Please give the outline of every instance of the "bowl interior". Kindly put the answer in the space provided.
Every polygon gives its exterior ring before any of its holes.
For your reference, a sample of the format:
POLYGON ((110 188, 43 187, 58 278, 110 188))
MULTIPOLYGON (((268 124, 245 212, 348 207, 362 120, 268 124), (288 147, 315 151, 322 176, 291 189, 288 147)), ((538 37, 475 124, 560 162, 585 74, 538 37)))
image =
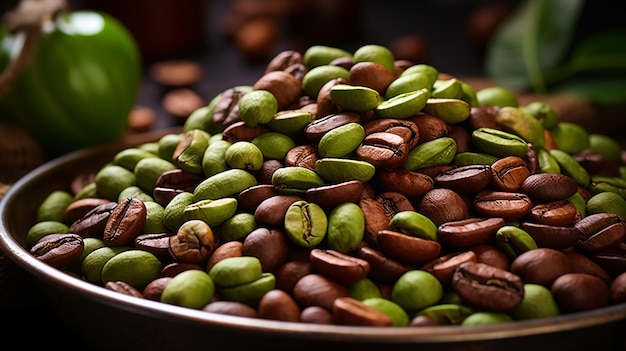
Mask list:
POLYGON ((299 350, 323 347, 330 349, 345 349, 346 345, 358 346, 362 349, 378 349, 383 345, 392 345, 396 348, 412 349, 419 344, 422 350, 439 349, 444 345, 449 349, 472 349, 467 342, 481 343, 483 349, 517 348, 523 338, 525 347, 536 345, 540 350, 569 345, 577 349, 592 341, 591 346, 597 347, 604 342, 609 347, 624 345, 623 331, 626 324, 626 303, 584 313, 566 314, 556 317, 483 327, 462 328, 457 326, 444 327, 390 328, 333 326, 283 322, 219 315, 131 297, 116 293, 66 274, 35 259, 25 248, 26 233, 34 223, 37 207, 52 190, 69 189, 70 182, 80 174, 97 171, 122 149, 150 141, 155 141, 164 134, 180 130, 166 130, 144 134, 135 138, 110 145, 79 151, 49 162, 36 169, 15 183, 0 203, 0 249, 14 262, 39 281, 58 311, 89 338, 99 339, 101 328, 118 331, 130 349, 156 342, 177 345, 195 345, 198 339, 210 336, 215 344, 223 348, 260 347, 289 349, 296 344, 299 350), (85 311, 89 311, 91 323, 85 323, 85 311), (143 337, 136 337, 139 324, 143 337))

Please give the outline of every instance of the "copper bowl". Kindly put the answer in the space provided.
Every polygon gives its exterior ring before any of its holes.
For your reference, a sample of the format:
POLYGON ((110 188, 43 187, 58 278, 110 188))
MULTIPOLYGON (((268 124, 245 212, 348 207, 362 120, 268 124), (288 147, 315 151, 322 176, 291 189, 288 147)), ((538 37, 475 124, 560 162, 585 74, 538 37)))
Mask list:
POLYGON ((26 233, 34 221, 37 206, 51 190, 66 189, 72 177, 87 171, 95 171, 111 160, 115 153, 125 148, 145 142, 157 140, 168 131, 157 131, 115 144, 75 152, 42 165, 16 182, 0 203, 0 248, 11 261, 30 275, 50 302, 52 309, 71 326, 73 335, 80 335, 101 349, 132 350, 142 349, 181 350, 204 346, 216 350, 336 350, 344 350, 349 347, 362 350, 451 350, 626 350, 626 303, 586 312, 566 314, 555 317, 489 326, 467 328, 458 326, 385 328, 302 324, 220 315, 127 296, 103 288, 79 279, 38 261, 24 248, 26 233))

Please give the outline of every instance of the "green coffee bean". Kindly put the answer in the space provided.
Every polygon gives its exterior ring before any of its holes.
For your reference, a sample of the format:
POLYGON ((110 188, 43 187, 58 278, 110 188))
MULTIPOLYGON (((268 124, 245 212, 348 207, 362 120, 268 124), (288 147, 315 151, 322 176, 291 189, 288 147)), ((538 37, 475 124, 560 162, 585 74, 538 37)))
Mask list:
POLYGON ((163 218, 164 226, 170 230, 171 232, 176 233, 180 227, 185 221, 184 215, 184 211, 186 207, 194 202, 194 194, 187 192, 183 192, 176 195, 165 207, 163 213, 163 218))
POLYGON ((418 169, 439 165, 448 164, 452 162, 456 154, 457 146, 455 140, 450 137, 440 137, 417 145, 417 146, 410 150, 402 167, 410 171, 414 171, 418 169))
POLYGON ((589 134, 589 148, 592 150, 597 152, 603 156, 608 160, 614 162, 620 162, 622 152, 620 144, 613 138, 608 136, 597 134, 589 134))
POLYGON ((215 291, 215 286, 209 275, 204 271, 192 269, 180 273, 173 277, 167 284, 163 290, 160 299, 161 302, 189 308, 199 309, 205 306, 213 299, 215 291))
POLYGON ((590 183, 590 176, 588 172, 573 156, 562 150, 558 149, 553 149, 548 151, 552 157, 556 160, 562 173, 571 177, 582 187, 587 188, 590 183))
POLYGON ((364 237, 365 229, 365 217, 361 208, 356 203, 347 202, 338 205, 332 209, 328 216, 327 245, 332 249, 344 253, 350 253, 356 250, 364 237))
POLYGON ((339 183, 352 180, 358 180, 362 182, 366 182, 373 178, 376 171, 375 167, 371 163, 364 161, 351 159, 326 157, 317 160, 315 164, 315 170, 323 179, 329 183, 339 183))
POLYGON ((257 257, 251 256, 238 256, 225 258, 215 263, 208 273, 217 288, 221 288, 237 286, 244 284, 249 283, 261 278, 263 273, 261 263, 257 257))
POLYGON ((254 90, 247 93, 240 98, 238 102, 239 114, 241 119, 245 124, 253 127, 259 124, 265 124, 271 121, 276 113, 278 112, 278 102, 273 94, 266 90, 254 90))
POLYGON ((405 310, 396 303, 388 299, 380 297, 374 297, 361 300, 367 306, 372 307, 390 317, 392 321, 392 325, 396 327, 405 327, 409 325, 410 321, 409 317, 405 310))
POLYGON ((358 123, 347 123, 347 124, 340 126, 329 131, 323 135, 318 144, 318 152, 321 157, 342 157, 354 152, 361 143, 365 137, 365 131, 363 126, 358 123))
POLYGON ((400 76, 390 83, 385 92, 384 97, 386 100, 398 95, 411 92, 416 91, 423 89, 427 89, 427 91, 430 91, 432 87, 432 82, 430 78, 427 74, 420 72, 416 72, 412 74, 404 74, 400 76))
POLYGON ((113 164, 115 164, 125 168, 131 171, 133 171, 138 161, 144 158, 151 157, 157 157, 157 155, 142 149, 138 148, 128 148, 119 152, 114 156, 113 160, 113 164))
POLYGON ((422 270, 412 270, 401 275, 392 287, 391 300, 409 313, 415 313, 425 308, 436 304, 441 298, 443 294, 443 287, 437 278, 430 273, 422 270))
POLYGON ((260 278, 251 282, 229 287, 218 287, 217 289, 220 295, 223 296, 226 300, 238 302, 253 306, 257 306, 262 297, 269 291, 274 289, 276 285, 276 278, 271 272, 264 272, 260 278))
POLYGON ((145 192, 144 190, 134 184, 133 186, 128 187, 121 191, 117 199, 116 200, 118 203, 122 201, 127 198, 137 198, 145 202, 154 202, 153 197, 145 192))
POLYGON ((349 71, 343 67, 332 65, 321 65, 307 71, 302 80, 302 88, 304 93, 310 97, 316 99, 319 92, 323 85, 334 79, 341 78, 348 80, 349 78, 349 71))
POLYGON ((394 72, 394 68, 395 58, 393 54, 390 49, 386 47, 381 45, 372 44, 368 44, 358 48, 353 54, 353 63, 364 62, 372 62, 377 63, 388 69, 390 72, 394 72))
POLYGON ((537 157, 539 164, 540 169, 542 173, 552 173, 557 174, 561 173, 561 169, 558 162, 547 150, 543 149, 539 149, 537 152, 537 157))
POLYGON ((483 106, 512 107, 519 107, 519 102, 515 93, 511 90, 501 86, 493 86, 481 89, 476 92, 479 105, 483 106))
POLYGON ((583 127, 576 123, 562 121, 557 123, 554 127, 549 130, 557 145, 559 150, 571 154, 577 153, 589 148, 590 144, 589 139, 589 134, 583 127))
POLYGON ((389 225, 392 230, 423 239, 437 241, 437 225, 430 219, 421 213, 414 211, 402 211, 395 214, 390 221, 389 225))
POLYGON ((372 298, 382 298, 382 293, 379 288, 370 278, 364 278, 354 283, 347 286, 348 291, 351 297, 361 301, 372 298))
POLYGON ((472 86, 467 83, 463 81, 459 81, 461 82, 462 92, 460 99, 466 102, 471 106, 469 107, 478 107, 479 105, 477 96, 476 92, 472 86))
POLYGON ((433 86, 439 75, 439 71, 433 66, 426 64, 416 64, 409 67, 402 72, 400 76, 403 76, 415 73, 420 73, 424 74, 429 78, 430 82, 428 89, 432 89, 433 86))
POLYGON ((257 184, 256 178, 250 173, 241 169, 229 169, 211 176, 198 184, 193 193, 193 198, 195 202, 205 199, 217 199, 232 196, 237 194, 243 190, 249 187, 257 184))
POLYGON ((495 237, 496 245, 511 261, 524 252, 534 249, 538 247, 532 236, 525 231, 513 225, 505 225, 497 230, 495 237))
POLYGON ((120 253, 131 249, 131 247, 125 246, 112 247, 104 246, 93 251, 84 257, 81 266, 81 271, 83 278, 90 282, 101 285, 103 281, 102 278, 102 271, 104 266, 111 258, 120 253))
POLYGON ((436 322, 437 325, 459 325, 469 316, 475 311, 471 308, 461 304, 439 304, 427 307, 420 311, 418 315, 427 317, 436 322))
POLYGON ((184 134, 185 133, 178 133, 174 134, 167 134, 161 137, 158 142, 159 146, 158 153, 159 158, 170 161, 176 148, 182 139, 184 134))
POLYGON ((122 281, 140 290, 142 290, 149 283, 159 277, 162 267, 161 262, 151 253, 146 251, 135 249, 130 249, 119 253, 110 258, 104 265, 102 269, 102 284, 112 281, 122 281))
POLYGON ((242 212, 243 213, 238 213, 225 220, 218 228, 217 232, 221 240, 225 242, 237 240, 242 240, 257 227, 254 216, 253 214, 242 212))
POLYGON ((254 138, 254 139, 250 141, 260 149, 265 159, 270 159, 283 161, 289 150, 297 145, 295 142, 290 136, 276 132, 268 132, 254 138))
POLYGON ((371 88, 363 86, 358 86, 346 84, 337 84, 330 89, 330 94, 332 101, 346 111, 363 112, 374 109, 379 105, 381 98, 378 92, 371 88))
POLYGON ((289 239, 297 245, 311 248, 317 246, 323 241, 327 234, 328 222, 327 216, 322 208, 316 204, 301 200, 291 204, 286 213, 284 220, 284 225, 285 231, 289 239))
POLYGON ((69 233, 69 226, 62 221, 48 220, 44 220, 34 224, 34 225, 30 227, 26 235, 26 243, 30 248, 35 244, 42 238, 47 235, 52 234, 62 234, 69 233))
POLYGON ((234 215, 237 209, 238 201, 234 198, 222 198, 220 199, 210 200, 210 199, 198 201, 186 206, 183 212, 183 218, 187 221, 194 219, 198 219, 203 221, 213 228, 218 226, 234 215))
POLYGON ((460 324, 463 327, 467 327, 480 326, 512 322, 513 318, 509 315, 505 313, 499 312, 480 311, 469 314, 460 324))
POLYGON ((475 130, 472 133, 472 142, 480 151, 502 158, 509 156, 515 156, 524 157, 530 150, 530 148, 525 140, 514 134, 508 132, 490 128, 483 127, 475 130))
POLYGON ((531 143, 537 149, 545 146, 545 137, 543 125, 538 120, 528 113, 525 110, 513 107, 503 107, 497 110, 495 119, 497 124, 501 126, 506 130, 520 137, 524 140, 531 143))
POLYGON ((598 194, 604 192, 611 192, 617 194, 622 197, 626 199, 626 180, 620 177, 616 177, 596 175, 590 175, 590 182, 588 188, 592 195, 598 194))
POLYGON ((315 187, 321 186, 326 184, 324 180, 315 172, 307 168, 295 166, 288 166, 277 169, 272 175, 271 182, 278 192, 285 194, 303 194, 308 189, 315 187))
POLYGON ((172 154, 172 162, 181 169, 188 172, 198 174, 202 174, 202 164, 203 156, 208 146, 210 136, 207 132, 197 129, 185 132, 183 137, 172 154))
POLYGON ((164 207, 160 204, 154 201, 143 202, 146 208, 146 219, 144 223, 143 230, 144 233, 159 233, 166 232, 167 229, 164 223, 164 207))
POLYGON ((109 164, 100 169, 96 174, 95 179, 95 185, 97 189, 97 192, 106 198, 114 201, 118 199, 121 192, 125 189, 136 184, 136 177, 134 172, 130 171, 123 167, 111 164, 109 164))
POLYGON ((202 162, 202 166, 203 174, 208 177, 223 171, 229 168, 228 164, 225 158, 225 152, 232 144, 231 142, 224 140, 218 140, 214 142, 209 144, 203 155, 202 162))
POLYGON ((471 108, 470 104, 461 99, 451 98, 431 98, 427 100, 422 112, 441 118, 445 122, 449 124, 457 124, 463 122, 470 116, 471 108))
POLYGON ((441 98, 456 99, 460 99, 463 92, 461 82, 455 78, 446 79, 445 80, 439 79, 434 82, 431 94, 431 98, 441 98))
POLYGON ((544 128, 549 130, 556 126, 558 119, 556 113, 553 108, 548 103, 543 102, 535 101, 537 102, 532 102, 525 106, 520 107, 530 114, 539 121, 544 128))
POLYGON ((587 214, 603 213, 603 212, 616 214, 622 217, 622 218, 626 218, 626 199, 621 195, 617 193, 609 191, 605 191, 596 194, 587 200, 586 209, 587 214))
POLYGON ((337 58, 350 57, 353 55, 345 50, 338 48, 329 46, 321 45, 313 45, 306 49, 302 57, 304 64, 309 70, 322 65, 327 65, 337 58))
POLYGON ((381 101, 378 105, 374 107, 376 115, 383 118, 390 118, 405 119, 415 115, 423 109, 430 95, 429 91, 424 88, 419 90, 396 95, 388 100, 381 101))
POLYGON ((138 162, 134 170, 136 185, 138 186, 148 193, 152 193, 154 189, 159 176, 165 172, 177 169, 176 165, 166 160, 158 158, 144 158, 138 162))
POLYGON ((468 152, 457 153, 454 158, 452 162, 454 166, 475 165, 490 165, 499 159, 499 158, 490 154, 484 153, 474 152, 466 151, 468 152))
POLYGON ((524 285, 524 296, 522 302, 513 310, 508 314, 515 320, 524 320, 541 318, 552 317, 556 316, 560 314, 559 308, 552 294, 549 289, 541 285, 528 283, 524 285))
POLYGON ((183 132, 186 132, 195 129, 203 130, 207 132, 212 129, 211 125, 214 124, 212 119, 211 108, 207 105, 196 109, 189 115, 185 121, 183 128, 183 132))
POLYGON ((65 209, 74 201, 73 197, 69 192, 61 190, 54 190, 42 202, 37 209, 36 218, 36 222, 47 221, 51 221, 64 222, 65 218, 65 209))
POLYGON ((289 110, 285 111, 278 111, 266 125, 270 129, 275 132, 291 135, 302 131, 304 127, 313 121, 314 117, 312 113, 298 110, 289 110))
POLYGON ((258 171, 262 166, 264 159, 262 151, 254 144, 248 141, 242 140, 230 145, 224 152, 224 159, 229 167, 251 171, 258 171))

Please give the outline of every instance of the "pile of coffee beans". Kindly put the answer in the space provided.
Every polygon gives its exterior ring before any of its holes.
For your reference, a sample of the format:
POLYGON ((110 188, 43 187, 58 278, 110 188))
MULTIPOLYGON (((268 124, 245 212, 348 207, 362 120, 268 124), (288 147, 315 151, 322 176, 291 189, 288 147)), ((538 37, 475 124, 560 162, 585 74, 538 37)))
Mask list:
POLYGON ((25 240, 33 256, 76 277, 123 294, 214 313, 304 323, 375 326, 482 325, 555 316, 626 303, 626 165, 619 141, 589 132, 575 123, 560 121, 551 107, 539 101, 520 107, 514 93, 500 86, 474 90, 470 85, 427 64, 396 60, 388 48, 370 43, 350 52, 332 46, 312 46, 304 52, 284 51, 274 57, 256 83, 228 88, 189 115, 181 132, 168 134, 154 141, 121 150, 94 174, 80 175, 66 188, 51 192, 39 206, 36 220, 25 240))

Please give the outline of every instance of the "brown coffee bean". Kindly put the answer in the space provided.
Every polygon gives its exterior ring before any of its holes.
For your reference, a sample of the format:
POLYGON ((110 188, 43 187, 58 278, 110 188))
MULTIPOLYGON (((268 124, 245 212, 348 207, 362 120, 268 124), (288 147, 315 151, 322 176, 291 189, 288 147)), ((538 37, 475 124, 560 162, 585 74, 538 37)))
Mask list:
POLYGON ((302 88, 299 80, 294 76, 289 73, 282 71, 274 71, 266 73, 253 84, 253 89, 258 90, 266 90, 273 94, 278 103, 278 109, 280 110, 290 105, 299 99, 302 94, 302 88))
POLYGON ((273 57, 267 65, 265 69, 264 73, 268 73, 272 71, 283 71, 295 64, 303 64, 303 59, 302 55, 299 51, 291 50, 282 51, 273 57))
POLYGON ((473 199, 473 208, 479 216, 490 217, 500 217, 508 221, 519 220, 528 214, 533 205, 529 197, 522 193, 497 191, 489 189, 486 189, 475 195, 473 199))
POLYGON ((252 256, 256 257, 260 260, 263 272, 273 272, 287 261, 289 252, 289 240, 282 230, 259 227, 248 234, 243 241, 242 252, 243 256, 252 256))
POLYGON ((156 301, 160 301, 163 290, 167 284, 171 281, 172 277, 161 277, 152 281, 145 286, 142 292, 143 297, 149 300, 156 301))
POLYGON ((400 167, 405 161, 408 155, 409 147, 404 141, 402 137, 392 133, 386 132, 375 132, 366 136, 360 145, 356 148, 356 154, 357 158, 368 162, 381 169, 392 169, 400 167))
POLYGON ((173 189, 177 189, 189 192, 193 192, 193 191, 199 183, 205 179, 203 175, 193 173, 185 171, 181 169, 175 169, 166 171, 160 174, 155 183, 155 186, 160 187, 173 189))
POLYGON ((250 141, 257 137, 270 131, 270 130, 267 126, 260 124, 253 126, 248 125, 243 121, 237 121, 225 127, 222 133, 222 139, 231 143, 234 143, 238 141, 250 141))
POLYGON ((315 163, 320 157, 317 151, 317 146, 312 144, 303 144, 295 147, 289 150, 286 155, 284 160, 285 166, 294 166, 303 167, 315 171, 315 163))
MULTIPOLYGON (((335 78, 337 79, 332 79, 323 85, 319 91, 316 98, 317 112, 317 119, 324 118, 324 117, 342 112, 340 107, 334 102, 330 95, 330 91, 333 86, 340 84, 348 84, 348 80, 343 78, 335 78)), ((305 131, 305 136, 309 141, 314 142, 311 138, 310 140, 305 131)), ((315 137, 318 142, 319 138, 315 137)))
POLYGON ((348 285, 353 284, 360 280, 364 279, 369 273, 370 269, 369 262, 334 250, 326 249, 312 249, 310 253, 310 262, 313 268, 316 272, 332 279, 344 285, 348 285))
POLYGON ((522 302, 524 294, 524 283, 520 277, 510 272, 483 263, 475 262, 470 262, 460 265, 453 275, 452 281, 452 285, 455 291, 463 302, 471 307, 489 311, 502 312, 507 312, 513 310, 522 302))
POLYGON ((398 213, 404 211, 413 211, 415 210, 412 204, 408 198, 400 193, 396 192, 382 192, 376 197, 376 201, 382 204, 386 216, 389 221, 398 213))
POLYGON ((310 306, 302 309, 300 316, 300 322, 305 323, 319 324, 323 324, 330 325, 335 324, 335 321, 331 311, 318 306, 310 306))
POLYGON ((241 98, 248 90, 237 87, 233 87, 226 90, 220 94, 213 110, 213 121, 216 125, 221 127, 222 131, 229 125, 241 120, 239 113, 238 103, 241 98))
POLYGON ((371 197, 362 197, 358 204, 363 212, 365 220, 365 226, 364 241, 374 246, 377 246, 377 238, 378 234, 381 230, 390 229, 389 223, 390 219, 387 215, 386 210, 382 203, 371 197))
POLYGON ((505 225, 506 221, 502 218, 494 217, 492 218, 468 218, 455 221, 449 221, 438 226, 437 232, 439 241, 445 245, 458 248, 467 248, 472 246, 491 243, 498 229, 505 225))
POLYGON ((271 197, 279 194, 275 187, 270 184, 257 184, 241 191, 237 196, 238 208, 242 210, 250 213, 254 213, 259 204, 265 200, 271 197))
POLYGON ((272 174, 278 169, 284 166, 282 162, 278 160, 272 159, 268 159, 263 162, 260 169, 254 172, 258 184, 271 184, 272 174))
POLYGON ((413 268, 411 265, 400 262, 376 249, 373 248, 364 243, 362 243, 354 254, 356 257, 368 262, 370 266, 370 271, 369 276, 377 282, 386 283, 394 283, 400 276, 413 268))
POLYGON ((403 168, 398 168, 396 169, 383 169, 377 170, 373 180, 377 188, 384 192, 396 192, 405 196, 409 199, 419 197, 434 188, 434 179, 423 173, 415 171, 410 171, 403 168))
POLYGON ((254 217, 257 224, 271 226, 280 225, 283 223, 285 215, 289 207, 295 202, 303 199, 303 197, 296 195, 286 195, 278 194, 280 195, 273 196, 266 199, 259 204, 254 212, 254 217))
POLYGON ((533 283, 542 285, 548 288, 551 286, 555 279, 562 275, 573 272, 573 268, 570 259, 563 253, 557 250, 548 248, 539 248, 526 251, 517 256, 511 263, 510 272, 517 275, 526 283, 533 283))
POLYGON ((383 230, 378 233, 377 240, 378 245, 381 251, 386 254, 401 262, 412 265, 419 264, 423 264, 437 258, 441 252, 442 247, 440 243, 432 240, 423 239, 398 232, 390 230, 383 230))
POLYGON ((274 289, 265 293, 258 304, 258 316, 261 318, 279 321, 294 322, 299 322, 301 310, 291 295, 287 294, 284 290, 274 289))
POLYGON ((467 262, 477 262, 477 255, 472 251, 466 251, 462 252, 455 252, 441 256, 421 266, 420 269, 427 271, 437 278, 444 288, 450 287, 452 283, 452 277, 457 267, 467 262))
POLYGON ((202 308, 203 311, 208 312, 226 315, 237 316, 241 317, 254 318, 258 318, 258 314, 257 310, 250 306, 240 302, 232 301, 220 300, 211 302, 202 308))
POLYGON ((137 236, 134 240, 134 247, 142 250, 147 251, 153 254, 162 262, 167 262, 172 260, 173 258, 170 254, 170 233, 151 233, 147 234, 141 234, 137 236))
POLYGON ((125 295, 141 298, 143 298, 143 294, 134 287, 129 284, 122 281, 109 281, 104 285, 105 289, 111 290, 125 295))
POLYGON ((471 134, 463 127, 459 125, 449 125, 448 136, 455 140, 457 154, 459 153, 471 151, 473 150, 473 144, 471 134))
POLYGON ((421 173, 422 173, 434 179, 435 178, 442 173, 449 171, 454 168, 455 168, 455 166, 451 164, 443 164, 441 165, 435 165, 433 166, 420 168, 415 171, 421 173))
POLYGON ((576 243, 581 234, 580 230, 575 227, 555 226, 545 224, 528 222, 522 222, 519 227, 528 233, 534 240, 538 247, 543 247, 555 249, 565 249, 573 247, 576 243))
POLYGON ((473 131, 480 128, 502 129, 496 122, 496 117, 499 107, 495 106, 478 106, 476 107, 472 107, 470 111, 470 115, 467 120, 473 131))
POLYGON ((163 267, 160 274, 161 277, 173 277, 177 275, 182 272, 189 270, 202 270, 202 267, 200 265, 193 263, 175 262, 171 262, 163 267))
POLYGON ((496 247, 491 245, 482 244, 470 247, 469 249, 475 253, 477 258, 477 262, 487 264, 499 268, 503 270, 508 271, 510 267, 510 260, 503 251, 496 247))
POLYGON ((364 125, 365 134, 367 135, 379 132, 385 132, 395 134, 401 137, 411 150, 415 146, 416 146, 419 140, 419 132, 417 124, 409 120, 404 119, 384 118, 378 118, 380 119, 375 119, 369 122, 364 125))
POLYGON ((367 305, 360 301, 351 297, 341 297, 334 300, 332 308, 334 319, 337 324, 344 325, 371 326, 376 326, 381 327, 388 326, 392 326, 393 323, 390 317, 384 313, 372 307, 367 305))
POLYGON ((363 62, 358 62, 352 65, 349 70, 349 80, 351 84, 368 87, 377 91, 381 95, 383 95, 387 88, 396 78, 393 73, 383 66, 377 63, 369 61, 361 61, 363 62))
POLYGON ((623 272, 614 279, 610 286, 611 292, 611 300, 615 303, 622 303, 626 302, 626 272, 623 272))
POLYGON ((107 202, 97 206, 88 212, 81 218, 75 221, 70 225, 69 232, 78 234, 82 237, 89 237, 102 238, 106 224, 111 214, 118 204, 115 202, 107 201, 107 202))
POLYGON ((243 243, 240 241, 230 241, 224 243, 216 248, 209 257, 205 269, 206 272, 210 271, 213 266, 218 262, 225 258, 232 257, 239 257, 243 256, 243 243))
POLYGON ((111 213, 104 230, 103 239, 106 244, 112 246, 122 246, 132 244, 137 236, 142 232, 147 216, 147 212, 145 204, 140 200, 136 198, 126 198, 117 205, 111 213))
POLYGON ((276 281, 276 288, 283 290, 288 293, 292 294, 294 286, 299 279, 308 274, 313 273, 313 269, 311 263, 307 260, 308 261, 295 260, 291 260, 286 262, 275 271, 274 274, 276 281))
POLYGON ((76 234, 70 233, 65 234, 50 234, 46 235, 37 241, 37 243, 30 249, 30 253, 39 260, 49 265, 60 269, 65 267, 78 260, 81 256, 84 250, 84 245, 82 237, 76 234))
POLYGON ((306 275, 296 282, 293 289, 293 294, 296 301, 301 308, 305 308, 311 306, 319 306, 329 311, 332 311, 333 302, 338 298, 343 297, 349 297, 350 295, 346 287, 322 275, 313 273, 306 275))
POLYGON ((563 250, 562 252, 568 257, 571 263, 572 268, 574 273, 584 273, 594 275, 598 277, 604 281, 608 285, 610 285, 612 280, 611 276, 599 265, 588 257, 582 254, 572 250, 563 250))
POLYGON ((575 245, 582 250, 589 252, 601 251, 612 247, 624 241, 626 237, 626 224, 620 216, 610 213, 597 213, 586 216, 574 225, 582 234, 575 245))
POLYGON ((92 210, 96 207, 100 205, 106 204, 111 202, 110 200, 102 198, 83 198, 72 202, 71 204, 66 207, 65 212, 65 219, 67 223, 73 223, 85 216, 88 212, 92 210))
POLYGON ((496 190, 513 192, 518 190, 523 182, 530 174, 530 172, 526 165, 525 161, 520 157, 516 156, 508 156, 495 161, 491 166, 492 177, 491 182, 492 187, 496 190))
POLYGON ((448 127, 447 123, 440 118, 435 116, 422 113, 408 118, 408 120, 416 124, 419 131, 418 143, 422 143, 446 136, 448 135, 448 127))
POLYGON ((316 119, 307 125, 303 130, 305 138, 310 142, 316 145, 325 133, 331 130, 349 123, 357 123, 361 122, 361 118, 359 114, 352 112, 343 112, 341 113, 325 115, 326 116, 316 119))
POLYGON ((572 225, 578 216, 578 211, 574 204, 568 200, 564 199, 540 204, 532 207, 529 215, 530 221, 541 224, 567 227, 572 225))
POLYGON ((534 201, 539 203, 566 199, 575 194, 578 188, 577 182, 572 178, 566 175, 558 173, 538 173, 528 176, 520 186, 520 191, 528 196, 534 201))
POLYGON ((435 188, 424 194, 418 204, 418 211, 429 218, 437 227, 447 222, 463 220, 469 218, 469 210, 465 202, 461 196, 452 190, 443 188, 435 188))
POLYGON ((596 276, 582 273, 569 273, 558 277, 553 283, 550 289, 555 300, 561 309, 565 312, 577 312, 597 309, 608 306, 611 301, 611 292, 610 288, 606 283, 596 276))
POLYGON ((315 203, 321 207, 327 209, 331 209, 342 203, 347 202, 358 203, 363 192, 364 186, 363 182, 356 180, 349 181, 318 187, 310 188, 305 191, 305 197, 307 201, 315 203))
POLYGON ((483 190, 489 186, 492 180, 491 165, 465 165, 463 166, 455 167, 438 174, 434 179, 434 183, 439 187, 447 188, 455 191, 460 194, 471 195, 483 190))
POLYGON ((601 251, 588 253, 588 255, 604 269, 610 274, 614 276, 620 274, 626 270, 626 242, 622 242, 617 245, 601 251))

